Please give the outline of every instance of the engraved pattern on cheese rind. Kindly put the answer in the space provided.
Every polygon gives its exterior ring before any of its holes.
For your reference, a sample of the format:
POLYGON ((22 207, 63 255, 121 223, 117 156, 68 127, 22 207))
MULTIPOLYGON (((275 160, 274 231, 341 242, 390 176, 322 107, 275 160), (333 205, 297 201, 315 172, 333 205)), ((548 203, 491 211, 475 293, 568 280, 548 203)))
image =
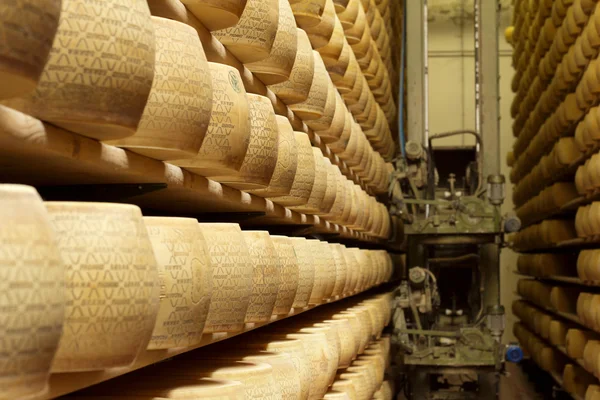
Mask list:
POLYGON ((301 398, 303 399, 307 398, 311 381, 310 362, 303 343, 299 340, 284 340, 282 341, 272 341, 265 344, 265 349, 270 352, 285 353, 289 355, 295 367, 299 377, 301 386, 301 398))
POLYGON ((286 353, 261 353, 260 355, 244 357, 244 361, 256 362, 260 362, 268 364, 273 368, 273 375, 280 390, 282 400, 296 400, 300 397, 302 392, 300 380, 296 367, 292 360, 291 356, 286 353))
POLYGON ((326 258, 324 252, 320 247, 320 243, 318 240, 311 239, 307 240, 312 254, 315 267, 315 273, 314 284, 308 304, 315 305, 321 304, 325 299, 325 292, 327 283, 326 258))
POLYGON ((136 130, 150 92, 154 74, 155 42, 150 13, 146 1, 135 0, 124 3, 120 0, 63 0, 60 22, 50 55, 35 91, 23 98, 10 100, 7 104, 43 120, 48 121, 83 135, 104 139, 113 139, 132 135, 136 130))
POLYGON ((331 352, 328 347, 327 339, 324 333, 290 333, 287 337, 301 340, 304 346, 307 355, 310 361, 310 365, 311 383, 309 391, 309 399, 320 399, 327 390, 329 382, 328 370, 332 360, 331 352))
POLYGON ((284 81, 288 79, 292 70, 296 56, 297 48, 297 30, 296 25, 289 2, 286 0, 279 0, 279 19, 277 31, 270 55, 265 59, 257 62, 246 64, 246 67, 267 84, 275 78, 267 75, 275 75, 280 77, 284 81), (269 76, 263 79, 264 74, 269 76))
POLYGON ((302 132, 294 132, 298 154, 297 164, 298 166, 289 195, 285 196, 275 197, 271 199, 276 203, 283 205, 302 205, 306 203, 310 197, 315 178, 315 169, 314 158, 311 145, 310 140, 306 134, 302 132))
POLYGON ((249 253, 253 266, 253 277, 252 292, 248 309, 246 313, 245 322, 261 322, 270 321, 276 302, 281 281, 278 256, 274 245, 268 233, 269 232, 251 231, 242 231, 249 253))
POLYGON ((311 45, 307 35, 303 30, 298 29, 297 34, 297 50, 292 71, 288 80, 278 84, 268 86, 284 103, 289 104, 305 101, 308 96, 313 80, 315 64, 314 57, 311 45))
POLYGON ((245 317, 249 303, 252 290, 252 284, 253 270, 247 247, 238 224, 200 223, 200 227, 207 244, 208 252, 213 269, 213 293, 204 333, 219 332, 236 332, 243 329, 245 317))
POLYGON ((246 399, 255 399, 276 400, 281 399, 279 387, 276 383, 273 373, 272 368, 269 364, 241 362, 237 364, 244 365, 244 367, 233 367, 218 369, 211 373, 211 377, 218 379, 223 379, 240 381, 244 384, 246 399), (252 364, 256 367, 251 369, 252 364))
POLYGON ((295 250, 290 238, 283 236, 271 236, 277 255, 279 261, 280 275, 280 284, 277 299, 273 313, 275 315, 288 315, 294 301, 297 292, 299 279, 299 269, 295 250))
POLYGON ((248 93, 247 97, 249 109, 250 132, 248 148, 238 174, 235 176, 213 177, 214 180, 225 183, 231 183, 231 186, 245 189, 245 186, 254 187, 258 185, 265 187, 269 184, 273 175, 277 163, 278 147, 278 129, 274 111, 271 101, 267 98, 263 96, 248 93))
POLYGON ((180 0, 192 14, 200 20, 207 29, 213 31, 228 28, 236 24, 243 12, 247 2, 246 0, 180 0))
POLYGON ((326 242, 320 242, 320 249, 323 253, 325 273, 326 273, 324 295, 325 299, 331 299, 335 283, 336 277, 336 264, 333 255, 332 251, 329 247, 329 244, 326 242))
POLYGON ((290 193, 297 170, 298 166, 298 154, 294 132, 287 118, 280 116, 276 116, 278 127, 278 142, 277 163, 268 187, 264 189, 248 190, 249 193, 255 194, 264 197, 279 195, 286 195, 290 193))
POLYGON ((347 266, 346 261, 342 253, 343 250, 340 244, 332 244, 328 245, 332 248, 334 259, 336 267, 336 277, 332 295, 334 297, 341 296, 346 283, 347 277, 347 266))
POLYGON ((320 149, 312 146, 313 157, 315 168, 315 177, 309 199, 305 205, 296 207, 291 207, 291 209, 302 212, 313 214, 319 213, 319 208, 323 201, 327 188, 327 175, 326 166, 323 155, 320 149))
POLYGON ((269 56, 277 33, 279 9, 278 0, 248 0, 238 23, 232 27, 212 32, 212 35, 222 43, 232 53, 243 63, 258 61, 269 56))
POLYGON ((0 3, 0 57, 2 61, 0 65, 0 76, 9 79, 13 77, 19 77, 19 85, 11 86, 5 83, 0 90, 0 98, 8 98, 22 95, 34 89, 46 63, 59 22, 61 7, 61 0, 13 0, 0 3), (30 81, 26 83, 22 79, 30 81))
POLYGON ((148 349, 157 349, 177 347, 188 347, 198 344, 201 339, 209 308, 212 289, 212 269, 206 251, 205 244, 196 220, 179 218, 150 218, 144 220, 157 262, 161 286, 165 287, 165 295, 161 299, 156 321, 148 349))
POLYGON ((315 281, 315 265, 309 245, 305 238, 291 238, 297 258, 299 272, 298 287, 293 304, 293 308, 303 308, 308 306, 315 281))
POLYGON ((327 73, 325 66, 319 53, 313 50, 314 70, 313 79, 309 90, 307 99, 299 103, 289 105, 289 107, 294 113, 298 114, 301 119, 314 119, 321 118, 324 113, 328 95, 328 82, 330 79, 327 73))
POLYGON ((96 370, 112 367, 129 365, 140 351, 146 348, 154 326, 161 293, 155 257, 139 207, 126 204, 49 202, 46 206, 66 270, 67 300, 63 333, 52 368, 53 372, 96 370))
POLYGON ((152 17, 155 34, 156 45, 155 72, 151 92, 136 132, 133 136, 121 140, 108 142, 114 145, 130 148, 148 148, 145 154, 157 158, 167 160, 186 156, 193 157, 197 155, 209 124, 212 105, 212 87, 210 75, 206 73, 208 66, 204 51, 196 30, 185 24, 173 20, 157 17, 152 17))
POLYGON ((196 157, 189 159, 172 161, 172 163, 198 173, 205 176, 210 176, 219 173, 237 173, 241 167, 248 148, 250 137, 250 123, 247 96, 238 71, 230 66, 208 62, 213 93, 211 116, 209 125, 200 149, 196 157))
POLYGON ((51 225, 41 199, 33 188, 19 185, 0 185, 0 278, 0 388, 0 397, 4 399, 20 398, 41 392, 46 388, 52 361, 57 350, 63 326, 65 303, 64 265, 62 264, 51 225))

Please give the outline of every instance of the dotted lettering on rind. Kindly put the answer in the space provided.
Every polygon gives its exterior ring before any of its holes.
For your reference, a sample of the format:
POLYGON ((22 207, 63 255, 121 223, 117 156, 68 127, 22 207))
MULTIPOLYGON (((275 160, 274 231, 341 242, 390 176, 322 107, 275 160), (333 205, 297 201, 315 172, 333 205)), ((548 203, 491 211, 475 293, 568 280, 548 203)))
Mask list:
POLYGON ((291 309, 296 293, 298 287, 299 271, 294 247, 290 239, 286 237, 272 237, 279 261, 280 275, 280 284, 277 299, 273 313, 276 315, 287 315, 291 309))

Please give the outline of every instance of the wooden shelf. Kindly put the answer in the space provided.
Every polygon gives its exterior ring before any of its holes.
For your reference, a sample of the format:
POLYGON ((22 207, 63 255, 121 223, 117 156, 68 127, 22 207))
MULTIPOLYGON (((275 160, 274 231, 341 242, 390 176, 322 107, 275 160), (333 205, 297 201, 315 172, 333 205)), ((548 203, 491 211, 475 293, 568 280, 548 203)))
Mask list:
POLYGON ((596 287, 600 288, 600 281, 584 281, 577 277, 557 276, 547 276, 543 277, 530 275, 517 271, 513 271, 514 274, 521 276, 532 278, 537 280, 546 281, 558 282, 587 287, 596 287))
POLYGON ((325 221, 318 217, 295 212, 263 198, 234 189, 164 162, 153 159, 90 139, 43 122, 14 110, 0 105, 0 182, 19 183, 37 186, 67 185, 130 184, 159 183, 166 184, 164 189, 129 197, 121 201, 166 214, 196 216, 201 220, 207 214, 223 213, 246 226, 285 225, 309 228, 315 233, 327 234, 374 244, 385 245, 385 241, 371 237, 363 233, 325 221))
MULTIPOLYGON (((329 304, 336 303, 333 301, 317 306, 313 306, 301 309, 292 309, 289 315, 282 317, 274 317, 270 322, 262 323, 246 324, 244 331, 233 333, 216 333, 203 335, 201 343, 193 347, 175 348, 160 350, 146 350, 140 353, 132 365, 125 367, 112 368, 104 370, 98 371, 63 373, 51 374, 49 382, 49 388, 47 392, 29 399, 30 400, 43 400, 52 399, 117 377, 139 369, 200 348, 218 342, 235 337, 278 321, 298 315, 315 308, 329 304)), ((356 296, 371 292, 375 294, 380 292, 377 288, 373 288, 356 296)))

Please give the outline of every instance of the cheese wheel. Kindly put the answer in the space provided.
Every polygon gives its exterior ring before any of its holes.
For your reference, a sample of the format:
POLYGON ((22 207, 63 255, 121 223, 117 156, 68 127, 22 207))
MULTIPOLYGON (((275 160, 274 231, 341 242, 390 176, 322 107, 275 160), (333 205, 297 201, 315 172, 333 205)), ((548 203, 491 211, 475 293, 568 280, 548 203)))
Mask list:
POLYGON ((329 78, 324 64, 318 52, 313 51, 314 67, 314 71, 313 78, 308 95, 305 101, 294 104, 290 104, 289 107, 301 120, 312 120, 321 118, 324 114, 327 101, 328 87, 329 78))
POLYGON ((147 3, 142 0, 134 0, 124 4, 119 0, 109 0, 99 3, 82 0, 63 0, 60 22, 50 55, 35 91, 23 97, 10 100, 6 104, 25 113, 82 135, 102 140, 117 139, 133 135, 141 118, 151 89, 154 72, 154 32, 147 3))
POLYGON ((341 153, 347 148, 352 132, 354 124, 355 124, 352 115, 344 108, 345 112, 345 116, 344 125, 342 132, 338 140, 331 142, 327 143, 327 147, 333 152, 337 154, 341 153))
POLYGON ((282 101, 288 105, 303 102, 308 98, 313 79, 315 67, 314 57, 311 45, 307 35, 302 29, 297 29, 297 50, 291 74, 287 81, 273 85, 268 86, 282 101))
POLYGON ((28 186, 0 184, 0 249, 0 270, 2 277, 0 288, 5 295, 0 310, 0 334, 3 339, 0 356, 0 397, 8 399, 29 396, 42 392, 46 389, 52 360, 57 350, 62 331, 65 310, 64 269, 55 241, 55 235, 40 197, 34 188, 28 186))
POLYGON ((205 240, 200 231, 197 220, 190 218, 152 217, 144 217, 144 221, 156 258, 161 286, 165 288, 165 294, 161 299, 152 335, 147 349, 163 349, 177 347, 192 347, 200 343, 210 304, 212 291, 212 266, 208 258, 205 240))
POLYGON ((278 27, 279 19, 279 5, 278 0, 247 0, 247 3, 239 20, 234 26, 220 30, 211 33, 217 39, 242 63, 250 63, 260 61, 269 57, 274 43, 278 27))
POLYGON ((302 394, 301 382, 299 374, 290 356, 286 353, 279 353, 261 352, 261 353, 250 355, 243 358, 243 361, 247 361, 255 363, 262 363, 269 364, 273 369, 273 375, 280 391, 282 400, 294 400, 299 399, 302 394))
POLYGON ((318 25, 320 21, 326 5, 326 0, 289 0, 298 26, 305 29, 318 25))
POLYGON ((319 305, 326 299, 325 294, 327 287, 327 281, 331 274, 331 266, 326 265, 327 259, 324 250, 320 247, 320 243, 318 240, 310 239, 306 241, 313 258, 314 268, 314 282, 309 301, 309 305, 319 305))
POLYGON ((336 276, 336 268, 337 268, 333 254, 333 250, 329 247, 329 243, 321 241, 318 244, 319 246, 316 251, 321 251, 323 255, 324 260, 325 272, 325 280, 324 299, 328 301, 332 299, 333 295, 333 291, 335 286, 336 276))
POLYGON ((385 380, 382 384, 380 388, 372 397, 376 400, 392 400, 395 392, 395 386, 392 380, 385 380))
MULTIPOLYGON (((322 323, 335 327, 340 341, 340 358, 338 362, 337 369, 345 368, 350 365, 352 361, 356 356, 355 350, 356 348, 355 338, 352 332, 352 327, 348 319, 344 318, 332 319, 324 320, 322 323)), ((316 326, 320 326, 320 324, 316 324, 316 326)))
POLYGON ((325 334, 321 328, 312 328, 312 331, 305 327, 304 332, 291 333, 286 335, 287 338, 300 340, 304 345, 309 362, 310 380, 309 394, 308 399, 320 399, 327 390, 329 384, 330 378, 329 374, 331 365, 333 364, 333 356, 331 350, 328 345, 327 338, 325 334))
POLYGON ((580 329, 573 328, 568 330, 565 342, 565 346, 566 350, 568 356, 574 359, 579 359, 583 358, 584 354, 584 349, 588 341, 597 338, 592 332, 580 329))
POLYGON ((335 200, 331 209, 328 214, 323 215, 323 218, 335 222, 340 221, 342 216, 345 204, 346 194, 345 195, 346 188, 345 183, 345 177, 341 173, 338 167, 334 165, 333 168, 335 172, 336 184, 336 193, 335 200))
POLYGON ((270 321, 276 302, 281 281, 280 270, 279 265, 280 261, 273 242, 268 232, 264 231, 242 231, 245 242, 247 246, 253 270, 252 291, 248 308, 246 313, 245 322, 266 322, 270 321))
POLYGON ((336 17, 335 8, 332 0, 326 0, 323 12, 319 23, 313 27, 307 27, 304 29, 307 33, 313 48, 317 49, 327 45, 329 42, 333 34, 336 17))
POLYGON ((247 64, 246 67, 266 85, 271 85, 287 81, 291 75, 297 51, 297 29, 290 5, 287 0, 279 0, 279 19, 277 31, 270 55, 263 60, 247 64))
POLYGON ((359 6, 357 12, 357 16, 354 22, 351 27, 347 28, 345 26, 345 34, 348 41, 351 45, 359 43, 362 37, 366 27, 367 23, 366 18, 363 7, 359 6))
POLYGON ((0 89, 0 99, 10 98, 26 94, 34 90, 42 73, 51 49, 53 40, 58 27, 61 8, 61 0, 46 0, 42 1, 30 0, 24 0, 16 2, 5 2, 0 5, 0 36, 4 38, 0 46, 0 79, 3 83, 0 89))
POLYGON ((294 132, 289 120, 285 117, 277 115, 275 116, 278 128, 277 162, 268 187, 263 189, 256 189, 246 190, 250 193, 264 197, 275 196, 284 196, 290 194, 298 166, 298 154, 294 132))
POLYGON ((596 385, 589 385, 586 392, 585 396, 585 400, 599 400, 600 398, 600 386, 596 385))
POLYGON ((305 238, 295 238, 290 238, 290 239, 294 249, 298 267, 298 284, 296 294, 293 301, 292 308, 304 308, 308 306, 310 297, 315 283, 315 269, 316 269, 311 248, 305 238))
POLYGON ((359 7, 362 8, 362 5, 360 4, 360 0, 349 0, 346 8, 342 11, 337 11, 337 14, 343 26, 344 30, 352 28, 357 18, 359 11, 359 7))
POLYGON ((253 94, 247 94, 250 117, 250 139, 244 159, 239 171, 236 175, 222 176, 211 176, 212 179, 238 189, 243 190, 258 188, 264 188, 268 186, 271 180, 276 167, 278 150, 278 138, 279 132, 277 122, 271 101, 266 97, 253 94))
POLYGON ((597 378, 590 374, 578 365, 569 364, 565 366, 563 374, 563 381, 564 387, 568 392, 583 398, 586 394, 587 387, 598 382, 597 378))
POLYGON ((280 353, 287 354, 291 359, 295 367, 299 377, 301 390, 300 394, 300 398, 305 399, 307 398, 310 390, 311 382, 310 360, 303 342, 297 339, 280 339, 282 340, 271 339, 267 340, 261 335, 259 340, 251 337, 250 340, 249 346, 253 348, 259 348, 269 352, 280 353))
POLYGON ((274 244, 279 263, 278 265, 280 277, 278 292, 273 314, 279 316, 287 316, 291 309, 295 299, 299 283, 299 267, 293 244, 289 237, 273 235, 271 238, 274 244))
POLYGON ((240 332, 244 327, 244 321, 252 293, 253 265, 239 225, 231 223, 200 223, 199 225, 208 247, 208 252, 213 268, 213 292, 204 333, 225 332, 240 332))
MULTIPOLYGON (((314 46, 317 40, 316 36, 309 33, 309 38, 314 47, 320 54, 329 72, 331 73, 329 66, 337 64, 340 59, 345 43, 347 43, 342 25, 339 19, 333 14, 333 29, 330 37, 327 42, 321 46, 314 46)), ((345 59, 349 61, 349 56, 347 53, 345 59)), ((346 67, 348 62, 346 61, 346 67)))
POLYGON ((338 244, 329 244, 333 254, 336 268, 336 275, 335 282, 332 294, 332 297, 336 298, 336 299, 341 297, 347 280, 348 271, 348 267, 345 259, 343 255, 343 250, 342 245, 338 244))
POLYGON ((194 16, 199 19, 206 28, 210 31, 214 31, 231 27, 237 24, 245 8, 247 0, 181 0, 194 16))
MULTIPOLYGON (((327 90, 325 106, 324 107, 322 116, 316 119, 312 120, 306 120, 305 122, 309 127, 315 131, 323 131, 329 129, 333 123, 333 120, 335 116, 337 103, 337 97, 338 93, 330 79, 326 79, 327 90)), ((342 115, 338 115, 338 119, 344 116, 342 115)), ((339 124, 339 120, 337 121, 339 124)))
POLYGON ((236 175, 242 166, 249 144, 251 134, 248 99, 239 73, 236 69, 226 65, 208 62, 213 90, 212 108, 209 126, 199 151, 196 157, 170 161, 174 164, 204 176, 222 176, 226 174, 236 175))
POLYGON ((315 214, 319 213, 327 188, 327 168, 324 159, 324 157, 320 149, 316 147, 312 147, 313 157, 315 168, 315 178, 308 202, 302 206, 294 206, 290 209, 301 212, 311 214, 315 214))
POLYGON ((66 270, 67 299, 63 332, 52 367, 52 372, 66 372, 99 370, 112 367, 127 366, 133 362, 139 351, 146 349, 151 336, 159 306, 159 300, 164 294, 159 284, 159 276, 156 261, 140 209, 136 206, 123 204, 70 202, 47 202, 46 206, 66 270))
POLYGON ((325 165, 326 163, 327 181, 327 186, 323 200, 320 205, 318 215, 328 214, 332 210, 335 200, 337 192, 337 174, 335 169, 328 158, 324 157, 325 165))
MULTIPOLYGON (((337 59, 333 59, 329 52, 329 45, 317 50, 322 54, 322 56, 324 63, 332 81, 335 83, 343 79, 345 74, 349 67, 352 50, 345 37, 343 37, 340 55, 337 59)), ((337 51, 337 46, 334 41, 336 40, 336 33, 335 30, 330 43, 332 45, 331 52, 337 51)))
POLYGON ((351 400, 347 393, 343 392, 339 392, 334 390, 329 390, 323 397, 323 399, 330 400, 351 400))
POLYGON ((298 154, 297 169, 289 195, 270 198, 274 202, 285 206, 298 205, 303 205, 307 203, 309 199, 315 179, 315 168, 314 157, 310 140, 306 134, 302 132, 294 132, 298 154))
POLYGON ((206 73, 208 66, 202 45, 195 29, 183 23, 159 17, 152 17, 156 39, 155 73, 149 98, 135 135, 126 138, 107 142, 159 160, 170 160, 182 158, 192 158, 197 155, 209 124, 212 101, 212 88, 210 75, 206 73))
POLYGON ((360 67, 354 55, 353 51, 350 51, 349 56, 348 66, 341 79, 336 80, 334 81, 339 93, 343 95, 352 91, 358 79, 361 75, 360 67))

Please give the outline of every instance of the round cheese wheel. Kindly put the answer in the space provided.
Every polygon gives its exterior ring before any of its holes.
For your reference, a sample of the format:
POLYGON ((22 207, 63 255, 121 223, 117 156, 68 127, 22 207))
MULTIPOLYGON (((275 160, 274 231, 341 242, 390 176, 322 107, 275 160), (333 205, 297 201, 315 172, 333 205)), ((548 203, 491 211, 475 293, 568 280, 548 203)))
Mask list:
POLYGON ((40 197, 34 188, 28 186, 0 184, 0 247, 5 250, 0 253, 0 271, 3 278, 0 282, 0 288, 5 295, 0 310, 0 334, 4 340, 0 357, 0 384, 2 396, 6 398, 21 398, 43 392, 47 386, 52 360, 57 350, 62 331, 65 312, 65 269, 55 242, 55 235, 40 197))
POLYGON ((144 221, 156 258, 161 286, 165 288, 165 294, 161 298, 158 312, 148 349, 161 349, 177 347, 192 347, 200 343, 210 304, 212 291, 212 267, 208 258, 205 240, 200 231, 197 220, 190 218, 152 217, 144 217, 144 221))
POLYGON ((263 60, 247 64, 246 67, 266 85, 271 85, 287 81, 291 75, 297 51, 297 29, 290 5, 287 0, 279 0, 279 19, 277 31, 270 55, 263 60))
POLYGON ((246 190, 250 193, 264 197, 275 196, 284 196, 290 193, 297 170, 298 164, 298 155, 294 132, 289 120, 285 117, 276 115, 278 131, 277 162, 268 187, 263 189, 254 189, 246 190))
POLYGON ((327 147, 335 153, 338 154, 344 151, 347 147, 352 133, 354 122, 352 115, 347 110, 343 105, 344 115, 344 121, 343 128, 340 135, 338 139, 334 141, 327 141, 327 147))
MULTIPOLYGON (((334 24, 332 33, 327 43, 322 46, 314 46, 316 39, 309 34, 309 38, 314 47, 320 54, 329 72, 331 73, 330 65, 332 66, 338 64, 344 48, 344 44, 347 43, 342 25, 339 19, 334 14, 334 24)), ((349 56, 347 53, 345 57, 346 68, 347 66, 347 60, 349 60, 349 56)), ((333 71, 339 71, 345 67, 340 66, 333 71)), ((342 59, 341 64, 345 63, 342 59)), ((351 49, 348 46, 347 49, 351 49)))
POLYGON ((589 385, 586 392, 585 396, 585 400, 599 400, 600 398, 600 386, 596 385, 589 385))
POLYGON ((239 225, 231 223, 200 223, 199 225, 208 247, 208 252, 213 268, 213 292, 204 333, 225 332, 238 332, 243 329, 246 314, 252 293, 253 265, 239 225))
POLYGON ((389 380, 385 380, 382 384, 380 388, 372 397, 376 400, 391 400, 394 398, 395 388, 393 381, 389 380))
POLYGON ((213 31, 228 28, 237 24, 245 8, 247 0, 181 0, 194 16, 198 18, 209 31, 213 31))
POLYGON ((10 100, 6 104, 25 113, 82 135, 102 140, 123 138, 134 134, 144 110, 151 89, 154 72, 155 47, 154 34, 150 13, 146 1, 136 0, 124 4, 119 0, 110 0, 100 3, 91 3, 84 0, 63 0, 61 18, 51 52, 37 86, 33 92, 23 97, 10 100))
POLYGON ((96 370, 130 365, 141 350, 145 350, 151 337, 159 307, 159 300, 164 294, 159 282, 157 264, 140 209, 136 206, 123 204, 70 202, 47 202, 46 206, 66 270, 67 299, 63 332, 52 367, 52 372, 67 372, 96 370))
POLYGON ((3 83, 0 89, 0 99, 10 98, 26 94, 34 90, 47 61, 58 26, 61 9, 61 0, 24 0, 17 2, 5 2, 0 5, 0 36, 4 38, 0 46, 0 79, 3 83))
POLYGON ((285 236, 279 236, 275 235, 270 237, 274 244, 279 264, 278 264, 280 279, 276 303, 273 311, 273 315, 282 316, 287 316, 291 309, 295 299, 299 284, 299 267, 293 244, 289 237, 285 236))
POLYGON ((324 115, 328 96, 328 84, 330 80, 323 62, 318 52, 313 51, 314 67, 314 71, 313 78, 308 95, 305 101, 294 104, 290 104, 289 107, 301 120, 312 120, 321 118, 324 115))
POLYGON ((272 240, 268 232, 264 231, 242 231, 243 236, 248 249, 253 268, 253 276, 252 291, 248 308, 246 313, 245 322, 266 322, 270 321, 277 298, 281 280, 279 264, 279 259, 272 240))
POLYGON ((332 353, 328 345, 327 338, 322 328, 311 328, 315 331, 310 332, 306 331, 301 333, 292 333, 285 336, 288 338, 301 340, 305 347, 306 353, 309 360, 310 381, 309 394, 309 399, 320 399, 327 390, 329 385, 330 377, 328 373, 333 362, 333 358, 332 353))
POLYGON ((356 21, 359 11, 359 7, 362 8, 362 5, 360 4, 360 0, 349 0, 347 5, 343 11, 337 11, 337 14, 341 22, 344 29, 351 29, 356 21))
POLYGON ((311 45, 307 35, 302 29, 297 29, 297 50, 291 74, 287 81, 273 85, 269 85, 269 89, 273 91, 282 101, 288 105, 303 102, 308 98, 312 83, 314 74, 315 64, 314 57, 311 45))
POLYGON ((212 179, 238 189, 242 190, 260 188, 265 188, 269 185, 276 167, 278 151, 278 138, 279 132, 277 122, 271 101, 266 97, 253 94, 247 94, 249 108, 250 128, 250 138, 244 160, 237 175, 211 176, 212 179))
POLYGON ((313 259, 312 248, 305 238, 297 238, 290 238, 297 258, 298 270, 298 285, 292 306, 294 308, 304 308, 308 306, 309 302, 315 283, 316 267, 313 259))
POLYGON ((226 174, 236 175, 242 166, 250 142, 250 123, 248 99, 239 73, 236 69, 226 65, 208 62, 213 90, 212 108, 209 126, 199 151, 196 157, 170 161, 174 164, 204 176, 222 176, 226 174))
POLYGON ((352 400, 346 392, 341 392, 334 390, 330 389, 323 397, 323 399, 330 400, 352 400))
POLYGON ((262 352, 256 354, 250 355, 243 358, 243 361, 247 361, 255 363, 263 363, 271 365, 273 369, 273 375, 280 391, 282 400, 292 400, 300 398, 302 391, 300 377, 290 355, 283 353, 262 352))
POLYGON ((355 55, 358 60, 366 56, 372 43, 371 32, 368 24, 366 24, 364 28, 361 36, 359 41, 355 43, 350 43, 355 55))
POLYGON ((345 71, 341 79, 335 80, 334 82, 339 92, 343 95, 351 92, 354 88, 358 79, 362 74, 357 60, 353 52, 354 51, 349 51, 349 57, 348 66, 345 71))
POLYGON ((250 63, 259 61, 268 58, 271 52, 275 39, 278 28, 279 18, 279 5, 278 0, 247 0, 247 3, 239 20, 234 26, 220 30, 211 33, 217 39, 242 63, 250 63))
POLYGON ((362 37, 366 27, 367 23, 365 13, 363 7, 359 6, 358 9, 356 18, 351 27, 345 27, 345 34, 348 41, 351 45, 359 43, 362 37))
POLYGON ((332 252, 335 263, 336 271, 335 281, 333 290, 332 295, 333 298, 337 299, 341 297, 347 280, 348 271, 348 267, 345 259, 343 255, 343 247, 339 244, 328 244, 332 252))
POLYGON ((315 179, 315 169, 314 156, 308 135, 302 132, 294 132, 298 154, 297 169, 289 195, 270 198, 274 202, 285 206, 298 205, 303 205, 307 203, 309 199, 315 179))
MULTIPOLYGON (((307 126, 317 132, 321 131, 325 131, 329 129, 333 123, 333 120, 335 116, 337 103, 337 91, 330 79, 326 79, 327 83, 327 88, 326 101, 322 116, 319 118, 312 120, 306 120, 305 122, 307 126)), ((343 124, 342 114, 338 115, 338 119, 341 119, 343 124)), ((336 121, 339 123, 340 121, 336 121)))
POLYGON ((320 207, 322 204, 327 188, 327 169, 322 152, 319 148, 312 147, 313 156, 315 168, 315 177, 312 189, 307 204, 300 206, 292 206, 291 209, 301 212, 311 214, 315 214, 320 212, 320 207))
POLYGON ((327 186, 323 200, 320 205, 318 215, 322 215, 327 214, 332 210, 335 200, 337 192, 337 182, 336 171, 328 158, 323 158, 326 165, 327 181, 327 186))
POLYGON ((336 185, 336 193, 335 200, 331 209, 329 213, 324 215, 323 218, 330 221, 335 222, 340 221, 343 213, 346 198, 345 193, 346 187, 344 183, 345 179, 337 166, 333 166, 335 171, 336 185))
POLYGON ((159 17, 152 17, 156 40, 155 74, 149 98, 135 135, 126 138, 107 142, 159 160, 170 160, 184 158, 192 158, 197 155, 209 124, 212 102, 212 88, 210 75, 206 73, 208 66, 202 45, 195 29, 183 23, 159 17))
POLYGON ((354 335, 352 332, 352 326, 347 318, 340 318, 338 319, 328 319, 323 321, 323 323, 337 328, 336 331, 339 337, 340 343, 340 358, 338 364, 338 369, 345 368, 350 365, 352 361, 356 356, 355 349, 357 348, 354 335))
POLYGON ((325 280, 324 299, 328 301, 332 299, 333 295, 333 291, 335 286, 336 276, 336 268, 337 268, 332 250, 327 242, 322 242, 322 241, 318 243, 317 251, 321 251, 323 254, 325 270, 325 280))
POLYGON ((321 21, 321 17, 326 7, 326 0, 289 0, 298 26, 305 29, 318 25, 321 21))
POLYGON ((318 49, 328 44, 332 36, 334 29, 336 17, 335 8, 332 0, 326 0, 323 12, 319 23, 313 27, 306 27, 305 29, 311 42, 313 48, 318 49))
POLYGON ((327 258, 324 252, 320 246, 319 240, 309 239, 307 244, 313 257, 314 268, 315 272, 314 278, 314 282, 309 301, 309 305, 318 305, 324 302, 325 298, 325 292, 327 288, 327 280, 331 275, 331 266, 326 266, 327 258))
POLYGON ((253 341, 257 338, 252 338, 249 346, 252 348, 258 348, 270 352, 287 354, 291 359, 296 369, 300 382, 301 393, 299 397, 303 399, 308 398, 311 384, 311 363, 303 342, 297 339, 266 339, 261 335, 259 340, 253 341))

